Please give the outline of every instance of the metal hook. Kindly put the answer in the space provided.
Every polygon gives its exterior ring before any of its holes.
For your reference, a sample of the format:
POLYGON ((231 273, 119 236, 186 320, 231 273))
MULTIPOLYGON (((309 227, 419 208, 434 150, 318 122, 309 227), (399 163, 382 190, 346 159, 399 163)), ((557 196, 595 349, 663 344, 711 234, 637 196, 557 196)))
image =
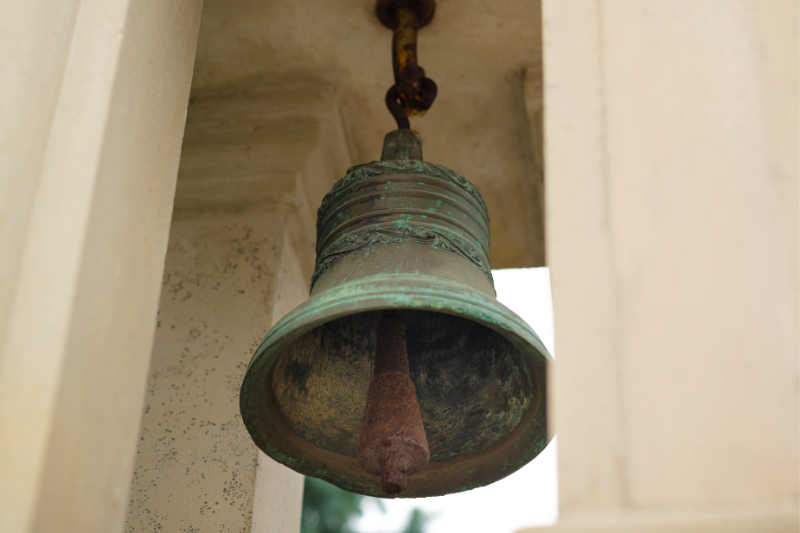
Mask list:
POLYGON ((398 124, 398 129, 408 129, 408 116, 421 116, 429 109, 437 95, 437 85, 430 79, 425 77, 424 70, 417 64, 417 31, 428 24, 433 16, 435 5, 434 0, 377 0, 376 13, 382 23, 393 30, 392 58, 395 84, 386 95, 386 104, 398 124), (402 117, 397 108, 399 104, 403 109, 402 117))

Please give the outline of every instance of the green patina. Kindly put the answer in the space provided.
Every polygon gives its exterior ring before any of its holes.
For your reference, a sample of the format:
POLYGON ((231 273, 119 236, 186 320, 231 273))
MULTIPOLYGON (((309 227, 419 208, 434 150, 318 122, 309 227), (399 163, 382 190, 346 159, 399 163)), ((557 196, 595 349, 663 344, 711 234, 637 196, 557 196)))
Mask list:
POLYGON ((296 471, 325 480, 350 491, 381 497, 378 479, 361 471, 353 459, 372 368, 375 326, 385 310, 394 308, 406 325, 411 377, 416 389, 431 454, 431 464, 411 479, 405 497, 433 496, 485 486, 517 470, 541 452, 549 440, 546 429, 546 366, 552 360, 533 330, 493 298, 489 257, 489 217, 479 193, 468 181, 448 169, 417 160, 392 160, 353 167, 325 198, 318 214, 317 263, 312 282, 312 297, 278 322, 261 342, 248 367, 240 397, 242 417, 253 440, 266 454, 296 471), (428 264, 438 265, 437 276, 430 273, 428 264))
POLYGON ((485 465, 481 464, 476 468, 471 470, 464 471, 465 474, 470 475, 475 475, 479 470, 483 468, 483 466, 485 465))

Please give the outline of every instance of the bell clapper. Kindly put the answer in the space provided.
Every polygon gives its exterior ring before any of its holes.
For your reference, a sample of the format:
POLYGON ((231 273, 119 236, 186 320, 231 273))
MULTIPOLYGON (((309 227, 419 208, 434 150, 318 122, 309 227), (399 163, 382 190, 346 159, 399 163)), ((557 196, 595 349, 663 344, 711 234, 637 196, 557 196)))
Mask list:
POLYGON ((382 490, 389 495, 401 494, 406 489, 406 477, 419 471, 428 463, 430 454, 414 385, 410 378, 404 322, 393 313, 387 312, 378 324, 373 378, 369 386, 366 406, 362 423, 356 457, 359 465, 368 473, 380 476, 382 490))

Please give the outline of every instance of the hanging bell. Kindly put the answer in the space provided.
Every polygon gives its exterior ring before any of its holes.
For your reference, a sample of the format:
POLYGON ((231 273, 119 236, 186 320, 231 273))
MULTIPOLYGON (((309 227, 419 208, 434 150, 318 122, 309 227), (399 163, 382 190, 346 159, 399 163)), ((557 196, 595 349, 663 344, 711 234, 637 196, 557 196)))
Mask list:
POLYGON ((273 459, 305 475, 317 477, 351 492, 380 497, 421 497, 442 495, 485 486, 514 472, 536 457, 549 442, 546 419, 546 370, 552 359, 532 328, 496 300, 489 258, 489 215, 480 193, 470 182, 449 169, 422 160, 419 136, 406 128, 388 133, 380 162, 352 167, 324 198, 317 219, 317 257, 310 298, 274 325, 253 356, 240 391, 241 415, 256 445, 273 459))

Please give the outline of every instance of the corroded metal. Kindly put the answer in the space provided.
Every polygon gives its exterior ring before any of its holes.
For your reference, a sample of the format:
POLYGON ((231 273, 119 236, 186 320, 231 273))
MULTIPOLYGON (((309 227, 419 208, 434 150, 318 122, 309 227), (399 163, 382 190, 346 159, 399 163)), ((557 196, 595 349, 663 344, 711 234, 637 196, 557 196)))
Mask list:
POLYGON ((398 9, 404 9, 411 10, 414 15, 418 29, 424 28, 430 23, 435 13, 435 0, 377 0, 375 11, 377 17, 383 26, 393 30, 398 26, 398 19, 397 15, 398 9))
POLYGON ((335 184, 333 188, 324 198, 318 212, 317 230, 319 231, 322 222, 318 216, 345 190, 365 180, 386 175, 397 175, 412 174, 446 180, 451 182, 466 191, 480 207, 482 211, 481 216, 486 218, 486 223, 489 224, 489 215, 483 199, 478 190, 466 179, 454 171, 440 165, 420 160, 391 160, 387 161, 375 161, 371 163, 351 167, 344 178, 335 184))
POLYGON ((389 132, 385 137, 381 157, 381 161, 396 160, 422 160, 422 145, 420 135, 415 131, 407 129, 400 129, 389 132))
POLYGON ((376 13, 380 21, 387 27, 393 30, 392 57, 395 84, 387 93, 386 100, 387 106, 397 121, 399 129, 408 129, 408 116, 421 116, 430 108, 437 95, 437 85, 430 79, 425 77, 425 71, 418 65, 417 52, 417 31, 428 24, 433 16, 435 9, 435 0, 377 0, 376 13))
POLYGON ((440 231, 412 226, 399 226, 394 228, 387 228, 361 232, 341 238, 327 248, 323 254, 318 255, 318 262, 312 278, 312 288, 319 277, 348 255, 359 252, 376 245, 394 243, 400 243, 409 240, 416 243, 451 252, 468 259, 493 283, 489 262, 485 255, 462 239, 440 231))
POLYGON ((406 342, 406 329, 402 321, 392 311, 378 323, 376 330, 376 349, 374 367, 374 376, 369 387, 356 456, 358 463, 366 472, 380 477, 382 491, 390 496, 402 493, 406 487, 406 478, 420 471, 429 462, 430 454, 414 385, 410 378, 406 342))
MULTIPOLYGON (((313 289, 318 279, 334 265, 349 255, 380 244, 399 243, 407 241, 454 253, 470 261, 492 282, 489 254, 489 215, 483 199, 477 189, 466 179, 450 169, 420 160, 392 159, 352 167, 324 198, 317 214, 317 260, 311 283, 313 289)), ((386 136, 383 158, 422 152, 414 144, 416 133, 409 130, 399 130, 386 136)))
POLYGON ((396 85, 392 85, 386 93, 385 100, 386 105, 396 122, 399 131, 409 130, 410 124, 406 109, 400 99, 398 94, 396 85))
MULTIPOLYGON (((546 373, 551 357, 529 325, 496 301, 489 264, 489 217, 478 190, 456 172, 423 161, 399 159, 356 166, 328 193, 318 214, 317 267, 311 297, 275 325, 258 348, 248 368, 240 396, 242 417, 255 443, 272 458, 303 474, 321 478, 349 491, 386 498, 378 477, 361 469, 357 456, 360 432, 376 362, 377 328, 388 309, 405 325, 409 378, 414 387, 430 455, 430 462, 407 480, 406 490, 399 497, 435 496, 485 486, 514 472, 535 457, 548 443, 546 416, 546 373)), ((414 150, 412 132, 387 137, 386 157, 414 150)))

